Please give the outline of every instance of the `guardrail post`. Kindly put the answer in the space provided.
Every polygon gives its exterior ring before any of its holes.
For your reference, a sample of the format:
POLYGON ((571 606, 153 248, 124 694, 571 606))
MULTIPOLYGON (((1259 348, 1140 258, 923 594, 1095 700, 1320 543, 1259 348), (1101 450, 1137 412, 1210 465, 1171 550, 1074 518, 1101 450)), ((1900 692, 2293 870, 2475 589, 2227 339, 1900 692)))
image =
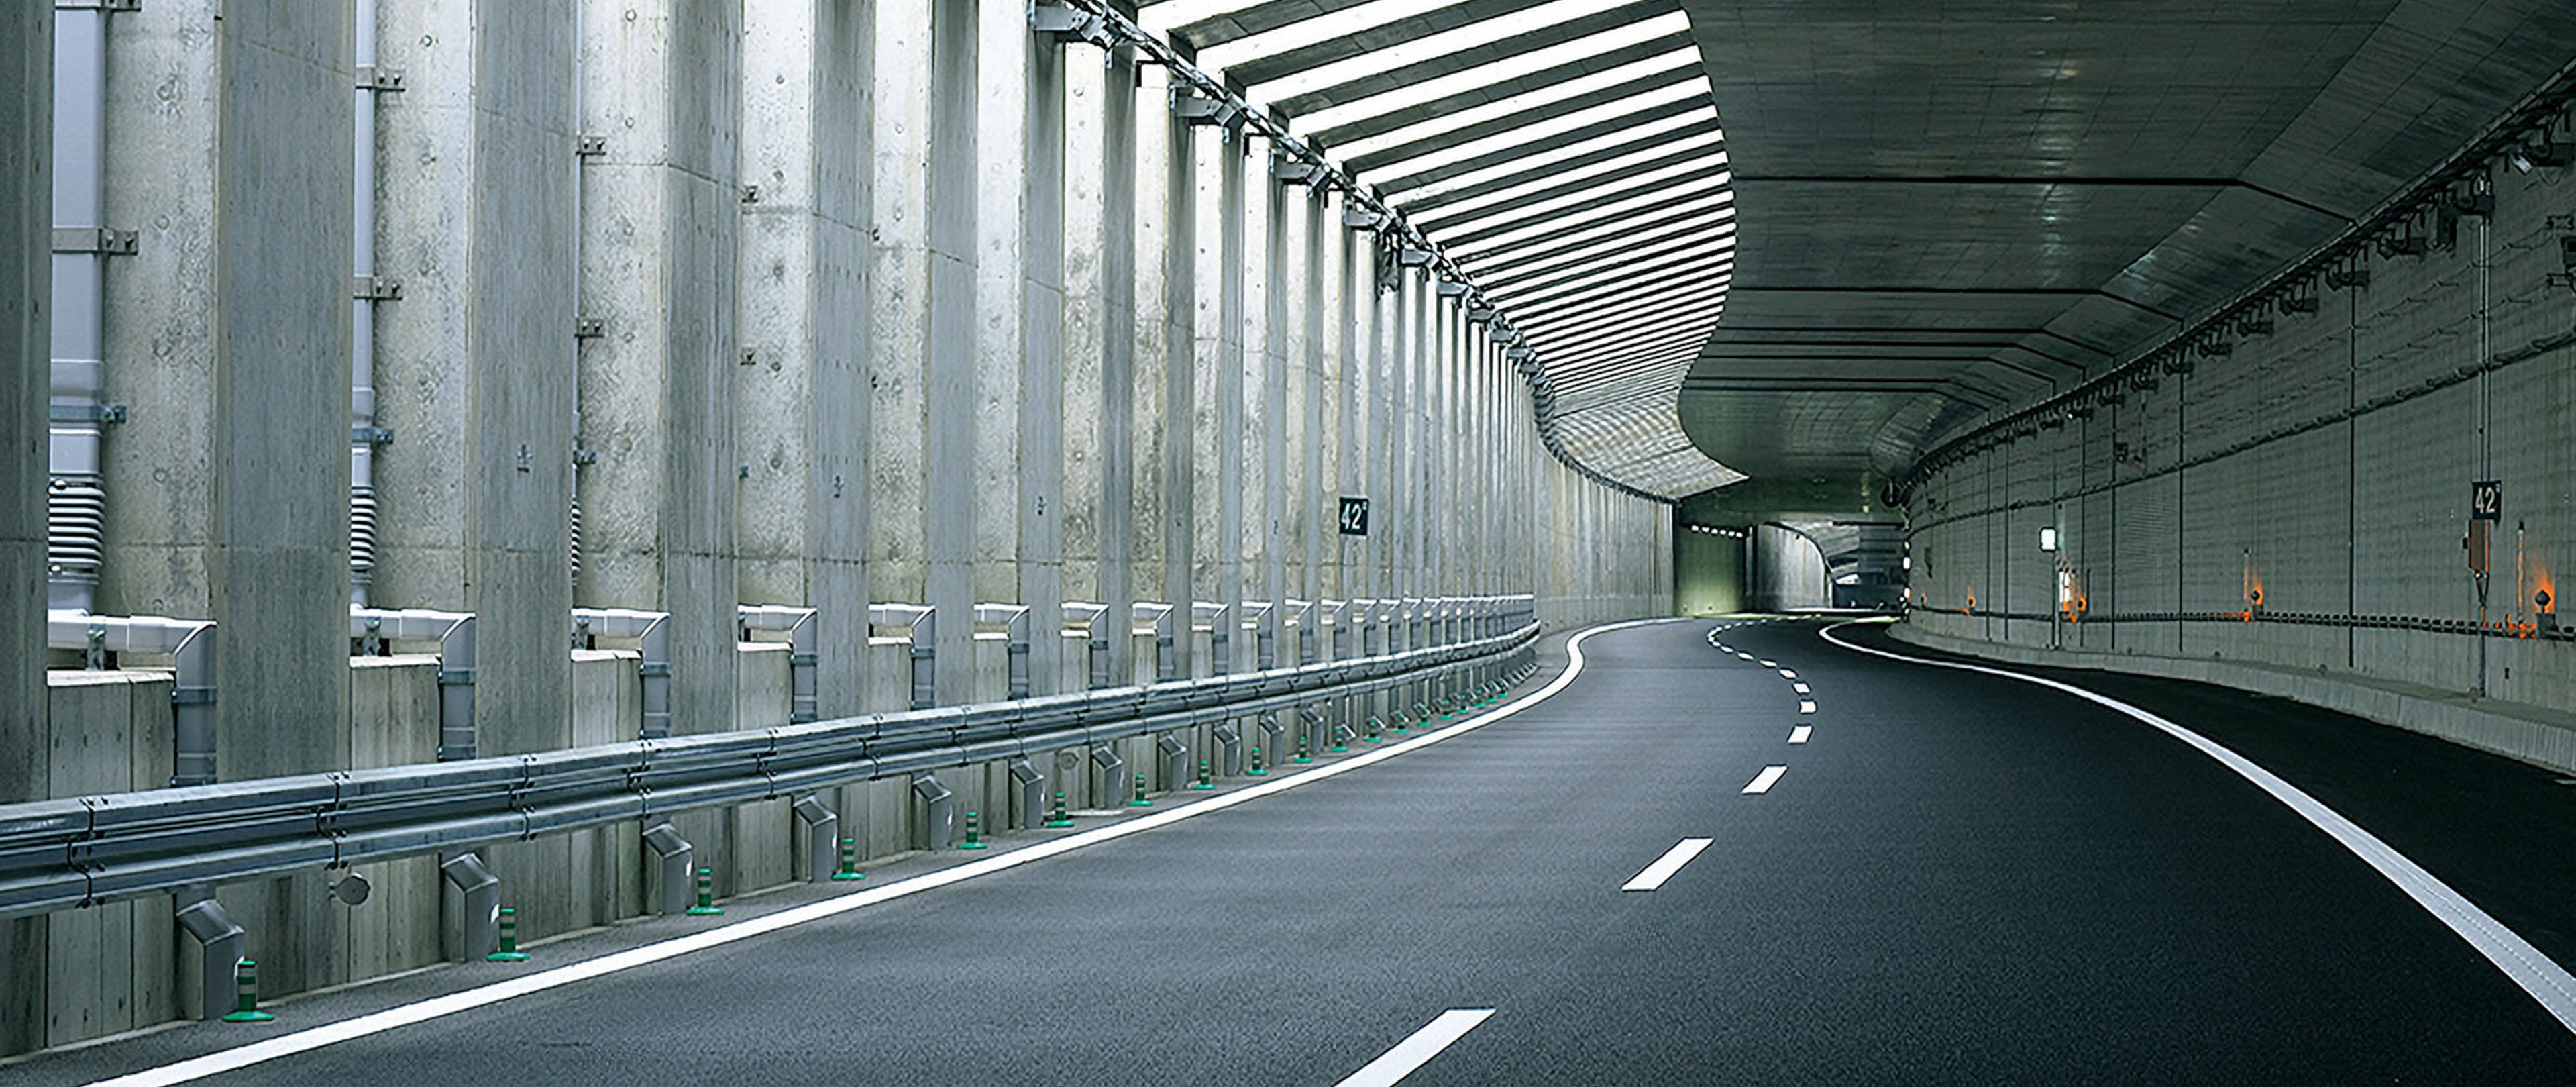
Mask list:
POLYGON ((922 804, 924 849, 943 850, 950 844, 954 837, 953 794, 932 773, 924 772, 915 775, 911 780, 912 791, 922 804))
POLYGON ((1241 734, 1230 721, 1217 723, 1212 730, 1211 735, 1218 749, 1218 756, 1222 774, 1229 777, 1239 776, 1243 773, 1241 734))
MULTIPOLYGON (((193 1010, 183 1005, 181 1011, 202 1020, 216 1020, 233 1010, 236 997, 235 967, 246 948, 246 931, 230 919, 209 891, 207 896, 178 909, 177 920, 187 937, 198 945, 201 979, 196 989, 198 1004, 193 1010)), ((186 900, 190 895, 182 893, 179 899, 186 900)))
POLYGON ((1126 788, 1125 762, 1112 744, 1096 744, 1089 753, 1095 772, 1094 807, 1115 806, 1126 788))
POLYGON ((1062 604, 1062 624, 1079 626, 1084 632, 1086 642, 1088 689, 1097 690, 1113 686, 1110 675, 1110 651, 1107 606, 1103 604, 1068 600, 1062 604))
POLYGON ((829 881, 835 871, 838 815, 814 794, 806 794, 793 801, 792 810, 807 834, 804 877, 808 883, 829 881))
POLYGON ((778 605, 740 605, 738 611, 741 640, 748 643, 752 631, 783 632, 789 634, 791 692, 790 723, 812 722, 818 719, 817 687, 818 651, 816 644, 819 610, 811 607, 778 605))
POLYGON ((1232 609, 1221 603, 1195 600, 1192 605, 1192 623, 1194 627, 1200 621, 1207 621, 1210 631, 1209 676, 1228 675, 1232 670, 1230 648, 1232 643, 1230 630, 1232 609))
POLYGON ((655 854, 658 883, 652 897, 659 915, 672 916, 685 914, 690 906, 693 874, 693 846, 679 835, 671 824, 664 822, 644 830, 641 835, 642 843, 655 854))
POLYGON ((1043 820, 1043 812, 1046 802, 1046 778, 1029 759, 1021 758, 1008 763, 1007 769, 1018 791, 1020 823, 1024 829, 1037 830, 1043 820))
POLYGON ((1163 787, 1166 791, 1177 790, 1183 787, 1189 777, 1188 758, 1189 747, 1168 732, 1157 735, 1156 745, 1163 762, 1163 787))
POLYGON ((1006 697, 1014 700, 1029 697, 1032 691, 1031 674, 1031 638, 1030 607, 1026 605, 998 603, 980 603, 975 606, 975 622, 1005 625, 1007 676, 1006 697))
POLYGON ((464 895, 460 913, 458 957, 464 960, 481 959, 497 950, 499 935, 499 878, 490 872, 473 852, 456 854, 440 864, 440 870, 445 881, 464 895))
POLYGON ((1178 678, 1172 605, 1158 602, 1136 601, 1131 604, 1131 622, 1149 623, 1155 646, 1155 673, 1157 682, 1168 682, 1178 678))

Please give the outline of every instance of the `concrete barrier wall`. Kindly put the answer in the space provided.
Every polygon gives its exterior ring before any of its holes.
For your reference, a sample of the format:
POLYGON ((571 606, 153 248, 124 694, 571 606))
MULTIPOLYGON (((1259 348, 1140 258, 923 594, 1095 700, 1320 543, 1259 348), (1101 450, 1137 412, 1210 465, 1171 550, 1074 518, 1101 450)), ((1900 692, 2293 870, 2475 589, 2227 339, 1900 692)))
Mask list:
MULTIPOLYGON (((2552 722, 2576 712, 2576 642, 2527 636, 2545 617, 2535 598, 2562 595, 2556 574, 2576 559, 2576 444, 2569 441, 2568 406, 2576 401, 2576 346, 2560 343, 2568 307, 2560 240, 2575 203, 2560 168, 2497 172, 2494 217, 2463 216, 2422 255, 2369 258, 2366 286, 2314 287, 2315 312, 2274 314, 2271 332, 2234 334, 2231 353, 2197 358, 2188 373, 2159 375, 2154 385, 1941 470, 1916 490, 1910 510, 1915 629, 1944 639, 2135 661, 2140 670, 2250 676, 2300 673, 2360 691, 2410 691, 2483 719, 2552 722), (2490 523, 2484 598, 2465 549, 2473 481, 2502 483, 2501 519, 2490 523), (2351 625, 2353 616, 2371 622, 2486 624, 2484 634, 2351 625), (2072 623, 2060 605, 2060 577, 2084 620, 2072 623), (2058 550, 2040 550, 2041 528, 2056 528, 2058 550)), ((2427 729, 2540 762, 2559 740, 2515 726, 2469 724, 2427 729)), ((2428 721, 2415 709, 2371 711, 2381 720, 2428 721)))

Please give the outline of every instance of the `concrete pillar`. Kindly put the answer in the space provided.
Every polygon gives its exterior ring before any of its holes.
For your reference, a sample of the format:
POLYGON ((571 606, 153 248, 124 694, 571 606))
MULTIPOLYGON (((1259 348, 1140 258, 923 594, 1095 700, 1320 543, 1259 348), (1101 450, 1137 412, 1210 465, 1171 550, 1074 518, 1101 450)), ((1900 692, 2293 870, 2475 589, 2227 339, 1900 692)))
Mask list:
MULTIPOLYGON (((1099 600, 1102 580, 1102 500, 1105 482, 1103 417, 1109 308, 1116 303, 1126 324, 1122 341, 1132 359, 1132 231, 1114 240, 1107 234, 1108 131, 1105 124, 1108 62, 1077 47, 1071 47, 1061 67, 1063 113, 1062 280, 1060 388, 1062 474, 1058 534, 1062 594, 1066 599, 1099 600), (1130 293, 1113 304, 1105 289, 1107 266, 1122 249, 1129 269, 1130 293)), ((1124 157, 1132 173, 1132 147, 1124 157)), ((1041 624, 1052 631, 1052 616, 1041 624)))
MULTIPOLYGON (((1160 243, 1160 350, 1140 343, 1135 383, 1140 395, 1134 418, 1138 429, 1140 481, 1150 463, 1155 477, 1150 501, 1140 483, 1137 519, 1140 526, 1151 516, 1159 554, 1137 557, 1138 565, 1159 564, 1160 578, 1138 577, 1136 596, 1175 603, 1192 598, 1199 583, 1194 578, 1202 517, 1194 483, 1200 466, 1194 421, 1199 414, 1201 345, 1197 332, 1200 276, 1197 249, 1216 240, 1216 232, 1206 224, 1201 205, 1217 203, 1200 192, 1202 141, 1214 143, 1169 112, 1169 81, 1150 79, 1141 90, 1139 107, 1140 153, 1144 151, 1145 129, 1160 127, 1159 154, 1140 161, 1164 166, 1151 237, 1160 243), (1149 386, 1161 392, 1150 406, 1143 398, 1149 386), (1158 457, 1148 461, 1144 443, 1150 441, 1158 457)), ((1139 281, 1140 308, 1151 285, 1140 262, 1139 281)), ((1141 247, 1149 232, 1141 207, 1138 230, 1141 247)), ((1140 312, 1140 332, 1150 337, 1140 312)), ((1115 674, 1129 675, 1123 661, 1115 674)), ((1192 663, 1183 645, 1183 666, 1192 663)), ((1199 598, 1216 599, 1213 588, 1199 598)), ((1122 649, 1129 639, 1112 639, 1122 649)))
POLYGON ((570 745, 570 662, 564 646, 571 592, 567 534, 577 416, 575 198, 573 87, 574 9, 571 0, 432 0, 381 6, 378 39, 379 66, 406 75, 403 93, 378 95, 377 277, 401 281, 403 297, 374 304, 376 420, 396 437, 376 450, 377 561, 371 604, 476 613, 478 753, 492 755, 550 750, 570 745))
POLYGON ((933 33, 931 0, 893 0, 877 5, 873 131, 873 201, 870 315, 871 476, 870 560, 872 592, 887 601, 927 602, 929 466, 925 454, 926 383, 930 358, 929 173, 933 33))
MULTIPOLYGON (((979 522, 990 520, 971 496, 988 473, 978 453, 1015 430, 1016 414, 988 420, 978 406, 984 381, 977 353, 977 258, 979 154, 977 107, 978 13, 985 4, 948 0, 930 5, 926 135, 927 301, 922 435, 926 490, 922 507, 928 559, 925 602, 938 609, 938 700, 942 705, 967 702, 972 691, 972 612, 982 572, 1008 570, 978 538, 979 522)), ((895 18, 897 11, 880 7, 880 20, 895 18)))
MULTIPOLYGON (((1018 214, 1006 222, 1022 239, 1016 267, 1006 261, 997 240, 1010 232, 997 229, 988 205, 983 256, 989 277, 1015 283, 1016 311, 987 304, 984 317, 994 328, 1017 327, 1019 352, 988 354, 985 381, 1018 398, 1016 478, 1005 491, 1017 495, 1011 517, 999 523, 1016 529, 1005 556, 1016 562, 1016 598, 1044 617, 1056 615, 1063 599, 1062 547, 1065 477, 1063 396, 1066 164, 1066 82, 1068 65, 1100 68, 1088 47, 1062 46, 1031 33, 1020 5, 988 2, 983 12, 985 35, 981 73, 986 122, 980 140, 988 155, 988 173, 1010 183, 986 188, 988 201, 1007 193, 1016 202, 1018 214), (992 168, 1015 158, 1017 164, 1008 175, 992 168)), ((1061 638, 1031 639, 1032 694, 1055 693, 1060 675, 1061 638)))
MULTIPOLYGON (((1288 212, 1298 271, 1292 284, 1297 293, 1290 367, 1291 434, 1289 504, 1291 512, 1291 552, 1297 569, 1291 580, 1297 596, 1315 601, 1326 598, 1324 537, 1333 531, 1327 499, 1324 452, 1330 440, 1326 413, 1327 291, 1328 272, 1323 194, 1311 188, 1301 190, 1288 212)), ((1318 654, 1330 654, 1329 642, 1322 630, 1317 630, 1318 654)))
MULTIPOLYGON (((1245 234, 1244 139, 1212 127, 1197 130, 1195 158, 1199 183, 1195 246, 1197 261, 1195 386, 1191 400, 1173 400, 1173 410, 1190 403, 1194 471, 1185 482, 1194 491, 1194 559, 1190 583, 1199 597, 1232 604, 1245 599, 1242 560, 1244 466, 1240 442, 1245 430, 1244 391, 1245 234)), ((1230 641, 1228 671, 1246 670, 1251 662, 1251 640, 1238 635, 1230 641)))
POLYGON ((743 206, 737 305, 747 363, 735 367, 735 440, 748 476, 741 479, 739 597, 747 603, 805 603, 818 609, 817 713, 825 719, 861 713, 867 648, 870 398, 868 385, 871 167, 874 25, 867 7, 838 0, 787 0, 749 5, 745 11, 741 173, 759 198, 743 206))
MULTIPOLYGON (((1263 282, 1262 305, 1254 316, 1261 333, 1259 354, 1246 354, 1247 408, 1257 411, 1258 424, 1246 427, 1256 453, 1247 463, 1258 466, 1259 476, 1246 482, 1262 497, 1258 515, 1247 518, 1250 539, 1256 546, 1246 550, 1247 562, 1258 560, 1258 598, 1276 601, 1305 595, 1288 576, 1291 520, 1289 456, 1291 431, 1298 421, 1290 413, 1291 302, 1298 302, 1293 286, 1295 254, 1288 231, 1292 196, 1285 185, 1269 177, 1266 155, 1248 156, 1251 183, 1258 186, 1250 208, 1260 233, 1259 265, 1263 282)), ((1272 636, 1278 664, 1296 663, 1295 636, 1282 634, 1280 606, 1265 613, 1264 630, 1272 636)))
POLYGON ((604 136, 605 148, 582 173, 581 314, 602 324, 603 335, 582 342, 580 373, 581 444, 599 455, 585 477, 583 603, 670 611, 673 728, 681 734, 725 731, 735 725, 738 584, 735 521, 741 470, 733 434, 735 370, 741 363, 737 331, 736 242, 745 194, 738 183, 738 9, 670 0, 582 0, 582 132, 604 136))
MULTIPOLYGON (((30 753, 46 750, 47 689, 44 674, 45 651, 46 469, 50 271, 53 14, 50 7, 26 6, 0 16, 0 100, 9 104, 0 114, 0 196, 0 254, 0 299, 10 300, 0 320, 0 576, 0 751, 30 753)), ((46 759, 20 756, 0 767, 0 804, 43 798, 46 759)), ((21 1000, 41 998, 37 993, 0 1004, 0 1052, 23 1051, 13 1034, 22 1029, 41 1031, 41 1015, 21 1015, 21 1000)), ((21 925, 0 926, 0 961, 18 962, 8 939, 21 925)))

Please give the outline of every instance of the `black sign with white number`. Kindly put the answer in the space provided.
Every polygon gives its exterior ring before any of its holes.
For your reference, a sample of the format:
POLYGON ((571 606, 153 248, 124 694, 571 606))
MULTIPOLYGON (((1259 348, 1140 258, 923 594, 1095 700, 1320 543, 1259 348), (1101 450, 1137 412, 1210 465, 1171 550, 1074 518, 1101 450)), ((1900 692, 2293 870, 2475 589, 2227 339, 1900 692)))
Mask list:
POLYGON ((1368 532, 1368 498, 1342 495, 1339 500, 1339 513, 1338 517, 1339 533, 1346 536, 1366 536, 1368 532))
POLYGON ((2481 481, 2473 483, 2470 514, 2473 521, 2501 521, 2501 481, 2481 481))

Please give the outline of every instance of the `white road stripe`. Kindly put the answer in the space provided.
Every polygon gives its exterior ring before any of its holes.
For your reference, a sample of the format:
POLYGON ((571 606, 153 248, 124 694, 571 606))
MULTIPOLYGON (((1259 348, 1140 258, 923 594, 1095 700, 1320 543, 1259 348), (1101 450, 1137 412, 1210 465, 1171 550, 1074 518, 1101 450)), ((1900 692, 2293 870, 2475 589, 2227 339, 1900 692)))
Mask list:
POLYGON ((1566 689, 1584 669, 1581 644, 1591 636, 1615 630, 1682 620, 1656 619, 1607 624, 1578 632, 1569 641, 1567 670, 1519 702, 1507 703, 1432 733, 1267 782, 1128 821, 1072 834, 938 871, 564 966, 308 1029, 94 1083, 89 1087, 158 1087, 187 1082, 348 1041, 748 939, 1000 871, 1213 812, 1333 777, 1421 747, 1460 736, 1518 713, 1566 689))
POLYGON ((2330 807, 2237 753, 2161 716, 2103 695, 2057 681, 1985 666, 1915 658, 1857 645, 1831 635, 1846 623, 1824 629, 1819 635, 1842 648, 1898 661, 1982 673, 2050 688, 2104 706, 2158 729, 2227 767, 2312 823, 2369 865, 2486 957, 2571 1032, 2576 1032, 2576 976, 2410 859, 2330 807))
POLYGON ((1797 694, 1805 695, 1811 693, 1811 689, 1808 684, 1801 682, 1793 683, 1793 687, 1797 694))
POLYGON ((1391 1087, 1494 1014, 1494 1009, 1452 1009, 1446 1011, 1378 1058, 1338 1083, 1335 1087, 1391 1087))
POLYGON ((1739 651, 1736 655, 1741 659, 1750 661, 1755 659, 1752 654, 1739 651))
POLYGON ((1779 673, 1783 678, 1796 679, 1798 674, 1793 670, 1784 668, 1779 670, 1779 673))
POLYGON ((1758 662, 1762 667, 1770 668, 1774 668, 1778 667, 1777 662, 1772 660, 1765 659, 1758 662))
POLYGON ((1714 841, 1708 838, 1685 838, 1621 887, 1621 891, 1655 891, 1714 841))
POLYGON ((1812 726, 1802 724, 1794 727, 1787 741, 1792 744, 1804 744, 1808 742, 1812 732, 1812 726))
POLYGON ((1767 767, 1742 790, 1743 795, 1752 795, 1766 793, 1784 775, 1787 768, 1783 765, 1772 765, 1767 767))
POLYGON ((1816 712, 1816 703, 1811 700, 1805 700, 1800 703, 1799 712, 1803 714, 1812 714, 1816 712))

